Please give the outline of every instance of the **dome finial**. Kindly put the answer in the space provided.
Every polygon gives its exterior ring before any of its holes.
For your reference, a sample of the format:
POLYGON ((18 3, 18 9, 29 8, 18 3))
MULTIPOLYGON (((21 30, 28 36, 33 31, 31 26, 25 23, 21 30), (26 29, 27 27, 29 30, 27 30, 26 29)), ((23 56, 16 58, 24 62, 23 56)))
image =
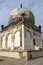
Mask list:
POLYGON ((20 6, 22 9, 22 2, 20 6))

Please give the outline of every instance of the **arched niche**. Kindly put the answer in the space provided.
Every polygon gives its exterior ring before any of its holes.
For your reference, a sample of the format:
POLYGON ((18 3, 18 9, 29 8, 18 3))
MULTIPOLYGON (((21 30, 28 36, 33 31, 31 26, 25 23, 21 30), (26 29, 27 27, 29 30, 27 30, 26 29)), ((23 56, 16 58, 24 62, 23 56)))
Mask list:
POLYGON ((6 46, 6 36, 4 34, 2 41, 2 48, 4 48, 5 50, 6 46))
POLYGON ((15 34, 15 41, 14 46, 16 47, 20 47, 20 31, 17 31, 15 34))
POLYGON ((26 37, 29 44, 30 39, 30 35, 31 37, 30 32, 27 31, 26 33, 26 37))
POLYGON ((8 34, 7 46, 7 48, 11 49, 13 46, 12 38, 12 34, 8 34))
POLYGON ((26 33, 26 37, 24 41, 24 47, 25 49, 30 50, 32 47, 32 43, 31 34, 28 30, 26 33))
POLYGON ((31 39, 32 38, 32 34, 28 29, 26 32, 26 36, 28 32, 31 39))

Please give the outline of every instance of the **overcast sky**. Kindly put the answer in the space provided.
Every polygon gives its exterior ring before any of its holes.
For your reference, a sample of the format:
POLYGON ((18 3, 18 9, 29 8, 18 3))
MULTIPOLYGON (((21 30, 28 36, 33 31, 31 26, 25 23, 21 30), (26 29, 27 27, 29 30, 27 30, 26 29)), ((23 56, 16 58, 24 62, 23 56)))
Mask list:
POLYGON ((37 26, 40 25, 42 26, 42 33, 43 31, 43 0, 0 0, 0 27, 1 29, 1 25, 4 24, 6 26, 8 24, 8 20, 9 14, 11 11, 12 10, 21 6, 20 5, 22 2, 23 6, 23 7, 27 8, 27 9, 32 11, 35 17, 35 23, 37 26))

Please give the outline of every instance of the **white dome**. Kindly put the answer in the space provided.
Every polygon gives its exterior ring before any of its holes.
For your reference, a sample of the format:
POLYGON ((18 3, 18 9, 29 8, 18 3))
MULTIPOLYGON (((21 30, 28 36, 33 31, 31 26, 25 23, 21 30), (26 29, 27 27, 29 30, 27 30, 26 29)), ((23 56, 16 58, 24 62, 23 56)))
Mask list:
POLYGON ((11 12, 9 16, 9 20, 11 21, 12 19, 24 16, 24 17, 29 18, 32 20, 34 20, 34 16, 32 12, 31 11, 26 9, 27 8, 17 8, 12 11, 11 12))

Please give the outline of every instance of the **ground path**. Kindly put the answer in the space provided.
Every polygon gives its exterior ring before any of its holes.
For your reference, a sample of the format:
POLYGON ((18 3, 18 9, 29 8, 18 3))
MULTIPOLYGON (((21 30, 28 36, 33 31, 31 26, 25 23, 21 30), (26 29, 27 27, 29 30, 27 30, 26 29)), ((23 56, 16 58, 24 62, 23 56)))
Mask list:
POLYGON ((0 61, 1 59, 0 64, 1 65, 43 65, 43 57, 41 58, 31 60, 25 61, 27 60, 22 60, 11 58, 4 57, 0 57, 0 61))

